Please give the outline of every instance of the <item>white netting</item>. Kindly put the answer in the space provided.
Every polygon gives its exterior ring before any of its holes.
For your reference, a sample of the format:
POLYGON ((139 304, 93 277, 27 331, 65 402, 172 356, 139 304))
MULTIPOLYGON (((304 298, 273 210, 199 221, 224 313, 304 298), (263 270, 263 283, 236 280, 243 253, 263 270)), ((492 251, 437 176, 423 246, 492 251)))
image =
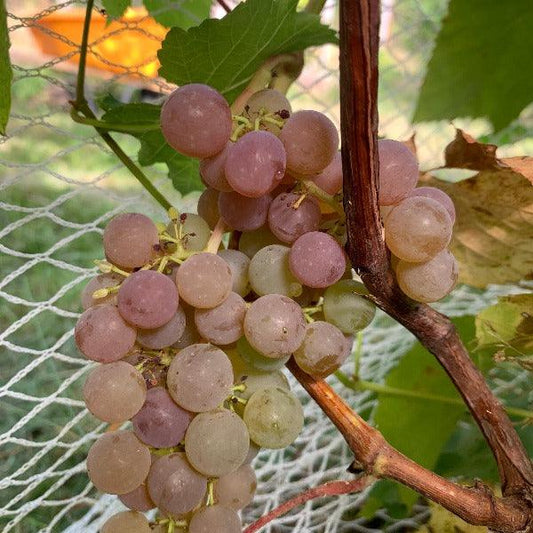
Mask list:
MULTIPOLYGON (((101 230, 116 212, 130 209, 162 218, 163 214, 90 127, 75 124, 70 118, 68 101, 74 95, 76 65, 67 61, 78 57, 81 27, 76 38, 64 36, 65 26, 43 27, 38 19, 45 15, 64 14, 84 2, 67 1, 62 3, 12 0, 8 5, 14 74, 12 114, 6 138, 1 138, 0 267, 0 345, 1 349, 0 424, 0 525, 6 533, 44 531, 95 532, 105 519, 119 508, 116 498, 98 494, 87 480, 84 462, 87 451, 104 427, 88 414, 80 398, 81 385, 90 364, 76 351, 71 332, 80 311, 79 294, 86 280, 95 274, 92 259, 101 257, 101 230), (41 34, 72 47, 45 55, 39 48, 36 39, 41 34)), ((428 0, 384 1, 380 105, 382 134, 403 139, 411 133, 409 121, 423 73, 445 4, 428 0)), ((306 426, 296 444, 283 451, 262 452, 255 463, 260 481, 255 503, 245 511, 245 524, 302 490, 330 479, 344 478, 352 458, 344 442, 313 403, 293 384, 305 404, 306 426)), ((263 529, 270 532, 377 531, 362 519, 352 519, 363 496, 353 495, 312 502, 263 529)), ((308 53, 305 70, 296 86, 290 92, 295 108, 310 107, 326 112, 338 124, 337 48, 326 46, 308 53)), ((409 334, 382 314, 364 334, 362 377, 379 382, 413 341, 409 334)), ((142 97, 141 89, 165 90, 164 82, 139 75, 139 65, 125 68, 102 56, 98 41, 92 41, 91 49, 115 72, 88 71, 87 93, 92 100, 110 91, 124 101, 142 97)), ((418 139, 421 157, 426 167, 438 161, 445 142, 453 133, 449 126, 420 128, 418 139)), ((483 294, 462 288, 443 307, 452 314, 472 313, 488 304, 503 287, 483 294)), ((183 198, 170 187, 162 166, 150 170, 151 179, 180 207, 191 209, 197 196, 183 198)), ((370 410, 373 404, 370 393, 355 395, 330 378, 335 388, 360 412, 370 410)), ((401 531, 427 516, 422 506, 413 518, 396 522, 381 514, 384 531, 401 531)), ((130 21, 115 32, 151 33, 138 22, 130 21)), ((135 158, 138 142, 116 134, 124 149, 135 158)), ((335 24, 337 9, 333 2, 324 10, 324 18, 335 24)), ((518 374, 504 384, 506 388, 519 387, 522 379, 518 374)))

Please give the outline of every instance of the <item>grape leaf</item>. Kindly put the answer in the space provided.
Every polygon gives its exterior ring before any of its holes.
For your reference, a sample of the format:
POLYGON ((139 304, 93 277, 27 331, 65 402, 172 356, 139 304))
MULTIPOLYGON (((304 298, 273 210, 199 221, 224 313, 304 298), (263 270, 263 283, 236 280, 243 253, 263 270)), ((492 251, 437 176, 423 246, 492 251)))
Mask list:
POLYGON ((451 0, 436 43, 419 96, 414 116, 415 122, 449 119, 460 117, 487 117, 497 130, 504 128, 533 100, 533 78, 531 74, 533 67, 533 33, 530 28, 533 15, 533 2, 529 0, 507 0, 503 2, 480 0, 451 0))
POLYGON ((144 5, 154 19, 165 27, 179 27, 185 29, 197 25, 202 21, 209 16, 211 0, 144 0, 144 5))
POLYGON ((107 14, 108 20, 116 19, 121 17, 127 8, 131 6, 131 0, 102 0, 102 4, 107 14))
POLYGON ((11 105, 11 84, 13 76, 9 54, 10 42, 8 33, 7 18, 7 14, 5 2, 0 2, 0 134, 5 135, 6 126, 8 122, 11 105))
POLYGON ((337 42, 336 33, 321 23, 318 15, 295 11, 299 0, 248 0, 239 4, 222 19, 207 19, 199 26, 185 30, 178 28, 171 29, 167 35, 158 54, 161 65, 159 74, 170 82, 180 85, 193 82, 205 83, 217 89, 231 102, 245 87, 255 72, 265 60, 274 55, 302 50, 311 46, 337 42))

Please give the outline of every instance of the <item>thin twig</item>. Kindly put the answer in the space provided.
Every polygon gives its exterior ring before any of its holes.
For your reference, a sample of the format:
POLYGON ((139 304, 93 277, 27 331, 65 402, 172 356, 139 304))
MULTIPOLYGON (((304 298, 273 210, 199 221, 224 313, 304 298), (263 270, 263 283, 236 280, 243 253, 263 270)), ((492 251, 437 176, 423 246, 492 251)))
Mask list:
POLYGON ((225 13, 229 13, 232 11, 228 4, 224 1, 226 0, 217 0, 217 3, 227 12, 225 13))

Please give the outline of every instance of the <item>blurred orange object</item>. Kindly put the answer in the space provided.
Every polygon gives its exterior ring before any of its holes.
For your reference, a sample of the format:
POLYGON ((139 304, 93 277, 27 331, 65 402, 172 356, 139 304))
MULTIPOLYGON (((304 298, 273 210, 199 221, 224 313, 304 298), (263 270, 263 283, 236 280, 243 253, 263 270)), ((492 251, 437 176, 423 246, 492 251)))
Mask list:
MULTIPOLYGON (((160 65, 157 59, 157 53, 168 30, 150 17, 144 8, 128 8, 121 19, 106 25, 106 17, 96 11, 93 12, 89 34, 89 47, 86 65, 105 71, 133 75, 138 74, 151 78, 156 77, 160 65)), ((85 13, 83 8, 58 10, 38 20, 36 24, 31 26, 33 35, 44 54, 56 57, 65 57, 68 62, 77 64, 79 60, 79 48, 81 43, 85 13)))

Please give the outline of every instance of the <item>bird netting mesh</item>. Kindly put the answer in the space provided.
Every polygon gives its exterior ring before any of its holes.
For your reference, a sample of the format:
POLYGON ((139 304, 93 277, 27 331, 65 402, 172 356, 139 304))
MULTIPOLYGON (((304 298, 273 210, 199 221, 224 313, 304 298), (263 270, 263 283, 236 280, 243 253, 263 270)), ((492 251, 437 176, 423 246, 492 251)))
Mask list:
MULTIPOLYGON (((81 388, 88 369, 93 365, 79 354, 73 340, 73 327, 80 312, 79 295, 85 283, 95 272, 93 260, 101 257, 101 234, 106 222, 118 212, 134 209, 160 219, 165 215, 131 176, 92 128, 71 121, 69 100, 73 99, 80 48, 83 2, 13 1, 7 1, 14 75, 12 112, 6 136, 0 140, 0 254, 0 351, 1 355, 0 418, 0 526, 5 533, 47 531, 92 532, 121 507, 116 498, 99 494, 86 477, 85 458, 90 445, 106 427, 88 413, 81 398, 81 388)), ((409 120, 446 4, 435 0, 387 0, 382 7, 380 91, 380 133, 401 140, 413 132, 409 120)), ((243 523, 248 523, 296 493, 327 480, 349 478, 346 469, 352 459, 345 442, 312 401, 293 383, 305 407, 306 425, 297 442, 286 450, 261 452, 255 462, 260 485, 253 504, 244 510, 243 523)), ((163 35, 147 23, 148 15, 115 22, 105 36, 91 37, 86 91, 91 103, 109 93, 124 102, 152 98, 170 87, 156 76, 155 52, 163 35), (124 52, 139 34, 150 43, 141 58, 124 52)), ((414 527, 428 516, 425 507, 420 505, 409 519, 395 520, 379 511, 379 530, 355 515, 365 494, 315 500, 263 528, 268 532, 401 531, 414 527)), ((307 51, 304 71, 289 93, 294 109, 313 108, 326 113, 339 125, 338 73, 338 49, 331 45, 307 51)), ((360 375, 379 383, 413 342, 411 335, 381 313, 364 334, 360 375)), ((454 133, 447 123, 416 128, 419 156, 425 168, 439 164, 443 147, 454 133)), ((496 287, 483 293, 461 287, 441 306, 452 315, 470 314, 487 305, 500 292, 509 292, 509 287, 496 287)), ((180 209, 193 210, 198 195, 183 197, 173 189, 162 165, 153 165, 148 175, 180 209)), ((369 412, 375 403, 371 393, 353 393, 331 377, 330 382, 356 410, 369 412)), ((139 143, 129 136, 115 134, 123 149, 135 159, 139 143)), ((525 378, 518 372, 501 381, 500 391, 519 388, 525 378)), ((329 1, 323 11, 324 21, 337 25, 337 3, 329 1)), ((103 15, 95 8, 93 24, 106 24, 103 15)), ((218 7, 212 7, 214 17, 224 14, 218 7)), ((181 2, 175 1, 172 9, 180 9, 181 2)))

